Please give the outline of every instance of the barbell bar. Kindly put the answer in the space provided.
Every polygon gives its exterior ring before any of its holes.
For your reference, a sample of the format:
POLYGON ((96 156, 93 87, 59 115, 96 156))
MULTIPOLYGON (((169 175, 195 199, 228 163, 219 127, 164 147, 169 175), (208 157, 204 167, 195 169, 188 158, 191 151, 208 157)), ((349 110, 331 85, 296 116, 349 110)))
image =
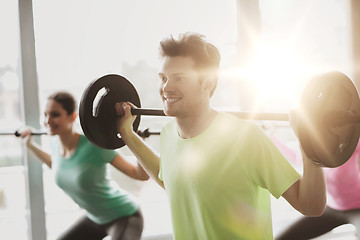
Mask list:
MULTIPOLYGON (((300 144, 307 156, 320 165, 327 167, 336 167, 345 163, 352 155, 357 145, 360 134, 360 100, 356 88, 350 79, 341 72, 334 71, 314 76, 307 84, 301 96, 297 112, 299 124, 298 135, 300 144)), ((81 98, 79 110, 80 123, 86 137, 94 144, 102 148, 109 149, 119 148, 125 145, 118 133, 116 127, 117 114, 114 107, 117 102, 132 102, 137 108, 131 109, 131 113, 136 116, 132 129, 137 132, 141 115, 160 116, 166 116, 162 109, 142 109, 137 91, 134 87, 125 77, 115 74, 109 74, 96 79, 87 86, 81 98), (95 102, 95 98, 103 88, 105 90, 99 101, 95 102)), ((244 112, 229 112, 240 118, 258 120, 289 121, 289 113, 266 113, 244 112)))
MULTIPOLYGON (((1 132, 0 130, 0 135, 16 135, 14 136, 19 137, 20 135, 19 131, 17 130, 14 131, 10 130, 2 130, 1 132)), ((41 131, 35 130, 37 131, 33 131, 32 130, 31 135, 45 135, 48 133, 45 131, 41 131)))
MULTIPOLYGON (((282 113, 271 113, 251 112, 244 112, 226 111, 229 113, 243 119, 247 119, 266 120, 287 121, 289 121, 289 117, 288 114, 282 113)), ((137 115, 158 116, 166 116, 166 115, 163 110, 159 109, 150 109, 136 108, 132 108, 131 110, 131 114, 133 115, 137 115)))
MULTIPOLYGON (((160 135, 160 130, 151 130, 148 128, 144 130, 137 130, 137 133, 140 137, 147 138, 153 135, 160 135)), ((0 136, 13 136, 20 137, 20 133, 19 130, 14 130, 16 131, 10 130, 0 130, 0 136)), ((45 135, 49 134, 45 131, 39 130, 32 130, 30 134, 34 136, 41 135, 45 135)))
MULTIPOLYGON (((225 111, 239 118, 244 119, 262 120, 277 121, 289 121, 289 114, 285 113, 277 113, 271 112, 273 113, 255 112, 247 112, 225 111)), ((353 124, 360 123, 360 116, 359 116, 347 111, 337 111, 333 112, 328 113, 333 117, 326 118, 325 123, 329 125, 334 126, 346 124, 353 124)), ((135 108, 131 108, 131 115, 160 116, 166 116, 163 110, 159 109, 151 109, 135 108)))
POLYGON ((147 138, 153 135, 160 135, 161 131, 162 130, 151 130, 148 128, 144 130, 137 130, 137 134, 141 137, 143 138, 147 138))

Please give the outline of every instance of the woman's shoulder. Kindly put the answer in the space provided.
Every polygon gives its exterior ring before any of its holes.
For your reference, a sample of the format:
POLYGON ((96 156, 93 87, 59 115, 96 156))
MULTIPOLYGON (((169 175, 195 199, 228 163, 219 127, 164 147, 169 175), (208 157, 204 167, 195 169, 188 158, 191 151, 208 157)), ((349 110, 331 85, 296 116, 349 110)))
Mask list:
POLYGON ((117 152, 113 149, 105 149, 98 146, 93 143, 88 139, 87 139, 85 135, 81 134, 80 133, 79 146, 81 148, 83 148, 88 150, 88 151, 104 153, 105 152, 114 153, 112 152, 116 153, 117 152))
POLYGON ((85 135, 81 134, 79 134, 80 136, 79 135, 79 140, 77 148, 81 151, 97 151, 101 149, 95 145, 87 139, 85 135))

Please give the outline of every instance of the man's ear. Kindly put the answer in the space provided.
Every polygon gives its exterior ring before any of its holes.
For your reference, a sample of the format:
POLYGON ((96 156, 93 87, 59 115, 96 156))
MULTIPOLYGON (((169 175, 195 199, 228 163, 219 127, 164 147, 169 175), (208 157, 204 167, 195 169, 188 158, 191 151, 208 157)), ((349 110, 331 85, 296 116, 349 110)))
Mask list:
POLYGON ((77 116, 77 114, 78 113, 74 112, 72 114, 72 121, 75 121, 77 116))
POLYGON ((211 97, 211 93, 214 87, 215 81, 214 77, 210 75, 208 75, 204 80, 204 88, 208 91, 209 91, 211 97))

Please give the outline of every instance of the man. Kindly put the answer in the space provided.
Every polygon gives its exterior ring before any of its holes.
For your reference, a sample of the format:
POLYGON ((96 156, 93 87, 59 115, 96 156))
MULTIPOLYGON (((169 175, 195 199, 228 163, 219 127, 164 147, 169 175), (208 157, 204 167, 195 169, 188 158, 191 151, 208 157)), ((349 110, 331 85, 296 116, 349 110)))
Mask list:
POLYGON ((253 122, 239 119, 229 114, 215 111, 209 104, 217 83, 220 58, 220 53, 214 45, 206 41, 204 36, 194 33, 184 33, 177 39, 171 37, 160 42, 160 53, 163 61, 159 72, 160 82, 160 93, 166 115, 173 116, 174 120, 165 126, 161 132, 161 157, 147 146, 131 129, 135 117, 131 116, 130 107, 136 107, 129 103, 118 103, 115 107, 119 116, 117 126, 122 139, 139 160, 141 164, 156 182, 166 190, 169 196, 175 239, 187 240, 196 239, 204 240, 211 239, 225 240, 230 239, 272 239, 272 229, 269 192, 277 198, 282 196, 296 209, 306 215, 322 215, 326 200, 324 178, 322 170, 303 154, 304 170, 302 177, 296 172, 280 153, 269 139, 253 122))

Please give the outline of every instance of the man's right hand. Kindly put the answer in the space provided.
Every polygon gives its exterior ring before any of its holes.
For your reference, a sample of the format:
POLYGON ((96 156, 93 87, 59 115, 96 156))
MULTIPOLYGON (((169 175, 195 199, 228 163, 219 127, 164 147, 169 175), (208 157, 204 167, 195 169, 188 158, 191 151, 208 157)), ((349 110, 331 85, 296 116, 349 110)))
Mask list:
POLYGON ((164 189, 164 185, 163 181, 158 178, 160 163, 160 158, 157 153, 152 150, 140 137, 140 136, 133 131, 133 123, 137 116, 131 114, 131 108, 137 108, 132 103, 128 102, 121 102, 115 104, 116 112, 118 116, 117 123, 117 130, 124 142, 137 158, 139 161, 143 169, 164 189))
POLYGON ((122 137, 127 135, 128 134, 133 132, 133 122, 135 121, 136 117, 136 116, 131 114, 131 108, 136 108, 136 106, 129 102, 120 102, 115 104, 115 106, 116 112, 118 116, 117 123, 117 130, 118 132, 122 137))

